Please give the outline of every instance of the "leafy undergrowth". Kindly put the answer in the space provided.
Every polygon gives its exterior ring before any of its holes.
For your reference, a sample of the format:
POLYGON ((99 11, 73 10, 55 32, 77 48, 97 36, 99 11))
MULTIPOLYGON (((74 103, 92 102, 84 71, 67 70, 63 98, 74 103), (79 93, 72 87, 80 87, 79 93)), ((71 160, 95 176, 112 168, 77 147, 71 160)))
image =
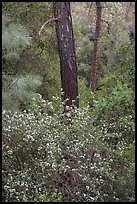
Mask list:
POLYGON ((40 96, 39 99, 33 99, 29 111, 19 112, 3 111, 3 142, 2 140, 3 155, 2 184, 3 202, 48 202, 46 201, 53 202, 81 202, 134 202, 134 140, 128 144, 124 137, 124 132, 117 143, 111 142, 110 144, 110 132, 105 131, 95 124, 95 120, 92 113, 89 116, 88 108, 72 109, 66 114, 61 113, 63 103, 62 105, 55 97, 53 103, 46 101, 44 101, 40 96), (105 139, 109 137, 109 141, 105 139))

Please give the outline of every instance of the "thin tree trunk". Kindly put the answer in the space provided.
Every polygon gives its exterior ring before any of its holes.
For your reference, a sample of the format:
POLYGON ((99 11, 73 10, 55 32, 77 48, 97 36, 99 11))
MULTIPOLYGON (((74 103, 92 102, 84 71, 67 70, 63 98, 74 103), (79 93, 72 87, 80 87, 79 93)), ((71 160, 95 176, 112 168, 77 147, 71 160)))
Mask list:
POLYGON ((99 39, 101 28, 101 15, 102 9, 101 4, 100 2, 96 2, 96 25, 95 38, 93 50, 93 56, 92 60, 91 73, 91 79, 90 83, 92 92, 94 92, 95 91, 96 79, 97 66, 98 60, 98 49, 99 39))
POLYGON ((58 46, 60 61, 61 82, 63 93, 63 100, 66 100, 65 107, 68 106, 72 105, 74 99, 75 103, 74 101, 75 106, 79 106, 78 96, 78 92, 77 73, 76 54, 75 55, 74 41, 72 23, 72 21, 70 9, 70 2, 53 2, 54 17, 59 19, 56 22, 56 30, 57 36, 58 46))

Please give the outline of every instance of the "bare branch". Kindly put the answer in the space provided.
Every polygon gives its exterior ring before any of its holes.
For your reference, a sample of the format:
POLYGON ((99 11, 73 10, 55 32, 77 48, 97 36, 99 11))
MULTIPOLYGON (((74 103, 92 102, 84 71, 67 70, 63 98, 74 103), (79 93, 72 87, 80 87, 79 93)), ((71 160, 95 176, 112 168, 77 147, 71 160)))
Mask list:
POLYGON ((58 18, 54 18, 50 19, 44 23, 38 33, 39 37, 43 29, 46 25, 47 24, 52 21, 59 20, 58 18))
POLYGON ((102 18, 102 22, 105 22, 107 25, 107 33, 110 34, 110 23, 107 21, 103 19, 102 18))
POLYGON ((91 9, 93 2, 89 2, 91 3, 89 6, 88 17, 90 15, 91 9))

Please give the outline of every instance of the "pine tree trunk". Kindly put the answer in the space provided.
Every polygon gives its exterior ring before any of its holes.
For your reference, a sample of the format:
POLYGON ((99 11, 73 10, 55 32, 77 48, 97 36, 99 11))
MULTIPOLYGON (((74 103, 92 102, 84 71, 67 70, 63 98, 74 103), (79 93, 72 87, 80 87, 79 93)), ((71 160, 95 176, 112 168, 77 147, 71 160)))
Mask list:
POLYGON ((72 105, 74 99, 75 103, 74 102, 75 106, 79 107, 78 94, 78 90, 77 73, 76 54, 75 55, 74 41, 72 23, 72 21, 70 9, 70 2, 53 2, 53 5, 54 17, 59 19, 56 22, 56 30, 57 36, 58 46, 60 61, 61 81, 61 83, 64 95, 63 96, 63 100, 66 100, 65 106, 69 106, 72 105))
POLYGON ((98 60, 98 49, 99 39, 101 28, 101 15, 102 9, 101 4, 100 2, 96 2, 96 25, 95 38, 93 50, 93 56, 92 60, 91 73, 91 79, 90 83, 92 92, 94 92, 95 91, 96 79, 97 66, 98 60))

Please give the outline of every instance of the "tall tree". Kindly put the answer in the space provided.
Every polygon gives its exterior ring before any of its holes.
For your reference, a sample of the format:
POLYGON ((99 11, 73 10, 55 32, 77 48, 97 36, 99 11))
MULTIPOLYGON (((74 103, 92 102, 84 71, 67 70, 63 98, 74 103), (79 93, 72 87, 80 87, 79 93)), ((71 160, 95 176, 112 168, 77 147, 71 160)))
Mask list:
MULTIPOLYGON (((58 46, 60 61, 61 81, 63 92, 63 100, 67 101, 66 102, 64 107, 72 105, 74 99, 75 103, 74 101, 75 106, 79 107, 78 94, 78 89, 77 74, 77 70, 76 57, 74 45, 74 38, 73 34, 72 21, 70 7, 70 2, 53 2, 53 5, 54 17, 58 19, 57 21, 56 19, 56 30, 57 36, 58 46)), ((65 108, 64 111, 66 110, 65 108)))
POLYGON ((94 93, 96 81, 96 72, 97 68, 98 56, 98 49, 99 39, 101 28, 101 19, 102 7, 100 2, 96 2, 96 26, 95 37, 93 51, 92 65, 91 68, 91 81, 90 81, 92 93, 93 91, 94 93))

